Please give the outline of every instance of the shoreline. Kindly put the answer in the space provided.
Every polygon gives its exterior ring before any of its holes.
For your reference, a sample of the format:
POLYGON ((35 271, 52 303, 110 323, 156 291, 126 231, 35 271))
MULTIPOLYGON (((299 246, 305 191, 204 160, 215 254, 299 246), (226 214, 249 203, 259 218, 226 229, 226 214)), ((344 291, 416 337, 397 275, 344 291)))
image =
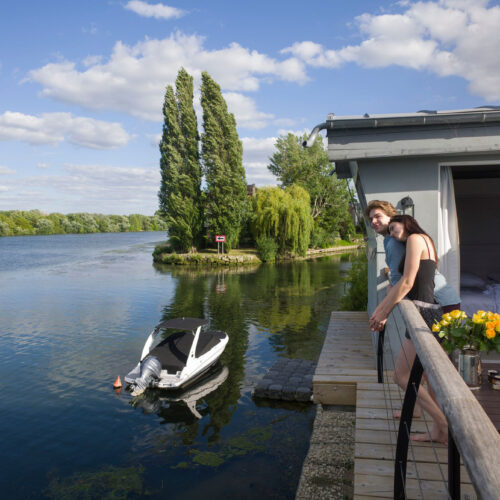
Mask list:
MULTIPOLYGON (((204 252, 182 254, 163 252, 161 250, 166 244, 160 244, 155 247, 153 254, 153 262, 157 264, 172 265, 197 266, 227 266, 257 264, 263 264, 255 249, 244 251, 234 250, 229 254, 203 253, 204 252)), ((364 247, 364 243, 360 242, 349 245, 342 245, 321 249, 308 249, 306 256, 288 256, 284 258, 276 259, 276 262, 303 260, 320 257, 327 255, 353 251, 364 247)))

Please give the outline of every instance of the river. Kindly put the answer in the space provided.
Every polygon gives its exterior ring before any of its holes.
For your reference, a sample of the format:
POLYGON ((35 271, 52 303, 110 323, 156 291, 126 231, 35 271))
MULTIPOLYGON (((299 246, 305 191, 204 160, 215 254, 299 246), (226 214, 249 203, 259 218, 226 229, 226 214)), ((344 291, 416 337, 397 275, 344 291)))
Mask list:
POLYGON ((275 403, 251 398, 254 385, 279 357, 317 360, 332 309, 337 309, 344 289, 343 277, 350 264, 348 254, 305 261, 255 267, 205 270, 153 266, 151 254, 155 244, 165 239, 165 234, 150 232, 0 238, 0 348, 2 355, 0 370, 2 438, 0 484, 3 498, 85 498, 86 492, 94 498, 293 498, 309 442, 314 413, 312 404, 275 403), (213 390, 200 397, 193 413, 184 402, 165 401, 158 392, 134 399, 124 389, 117 395, 111 385, 119 373, 122 378, 138 361, 144 343, 152 328, 163 319, 180 316, 207 317, 211 327, 227 331, 230 340, 212 379, 213 390))

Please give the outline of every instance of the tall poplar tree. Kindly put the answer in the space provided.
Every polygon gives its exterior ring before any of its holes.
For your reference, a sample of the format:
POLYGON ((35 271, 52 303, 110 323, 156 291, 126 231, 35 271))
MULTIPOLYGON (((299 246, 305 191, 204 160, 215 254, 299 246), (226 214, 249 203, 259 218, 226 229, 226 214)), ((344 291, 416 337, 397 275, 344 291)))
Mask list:
POLYGON ((237 245, 247 212, 248 202, 245 172, 242 162, 243 149, 236 128, 236 122, 233 114, 228 112, 226 103, 222 95, 220 87, 210 76, 207 72, 202 72, 201 103, 203 109, 204 131, 201 138, 202 146, 202 157, 206 182, 206 204, 205 221, 208 231, 208 236, 212 242, 214 234, 226 234, 226 246, 228 250, 237 245))
POLYGON ((159 203, 161 212, 167 220, 170 242, 174 249, 185 252, 193 249, 200 244, 201 238, 203 214, 203 201, 201 191, 201 183, 202 173, 200 165, 198 147, 199 137, 195 112, 193 106, 193 78, 181 67, 176 80, 176 90, 175 94, 172 86, 168 86, 166 91, 163 109, 164 118, 163 135, 160 144, 161 160, 160 158, 161 182, 159 194, 159 203))

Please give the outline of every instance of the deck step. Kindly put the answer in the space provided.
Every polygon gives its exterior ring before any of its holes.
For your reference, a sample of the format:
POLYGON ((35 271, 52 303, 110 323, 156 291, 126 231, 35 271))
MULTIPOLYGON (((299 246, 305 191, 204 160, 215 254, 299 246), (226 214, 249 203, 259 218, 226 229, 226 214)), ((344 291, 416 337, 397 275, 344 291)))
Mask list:
POLYGON ((336 311, 331 314, 330 321, 313 379, 313 401, 317 403, 335 405, 356 405, 356 384, 361 381, 370 383, 377 380, 377 376, 374 362, 372 338, 368 325, 368 314, 364 312, 336 311))

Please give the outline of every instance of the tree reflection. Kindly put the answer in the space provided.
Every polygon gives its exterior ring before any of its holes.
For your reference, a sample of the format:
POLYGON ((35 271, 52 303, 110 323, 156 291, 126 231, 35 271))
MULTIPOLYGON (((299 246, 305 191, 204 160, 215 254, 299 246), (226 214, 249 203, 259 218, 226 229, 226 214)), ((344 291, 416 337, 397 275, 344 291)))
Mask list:
POLYGON ((221 363, 228 368, 229 374, 226 381, 215 391, 202 398, 197 405, 200 415, 208 417, 208 422, 203 418, 203 426, 198 419, 190 416, 183 421, 179 421, 179 414, 184 410, 174 411, 176 404, 169 405, 169 411, 163 406, 159 406, 157 414, 167 422, 174 423, 174 431, 181 439, 184 444, 192 444, 200 433, 210 442, 218 441, 221 429, 229 423, 236 408, 244 375, 244 357, 248 344, 248 329, 244 311, 242 307, 242 299, 240 285, 241 273, 226 269, 201 272, 190 269, 170 269, 172 275, 176 280, 175 296, 172 302, 164 307, 162 320, 185 316, 205 318, 210 320, 210 328, 225 331, 229 337, 229 341, 221 358, 221 363))
POLYGON ((325 309, 329 311, 338 309, 339 299, 343 292, 340 267, 341 255, 308 261, 302 261, 283 264, 262 266, 257 272, 255 283, 249 284, 248 293, 253 299, 250 303, 257 322, 261 328, 268 330, 270 334, 270 343, 276 352, 287 357, 314 360, 318 358, 330 314, 325 314, 325 309))
POLYGON ((331 311, 338 309, 343 290, 342 276, 349 267, 350 256, 338 255, 313 260, 276 264, 268 264, 252 268, 246 266, 234 268, 202 269, 165 266, 156 266, 158 271, 169 273, 176 281, 174 299, 164 307, 162 320, 185 316, 210 319, 210 328, 225 331, 230 339, 221 358, 221 364, 229 369, 227 379, 214 390, 196 402, 196 411, 204 418, 198 419, 186 407, 174 402, 158 407, 155 413, 166 423, 173 425, 172 430, 185 445, 192 445, 202 435, 210 445, 219 442, 222 428, 229 424, 237 409, 245 374, 245 357, 248 347, 249 325, 254 325, 262 332, 269 335, 269 344, 278 356, 316 360, 319 356, 331 311))

